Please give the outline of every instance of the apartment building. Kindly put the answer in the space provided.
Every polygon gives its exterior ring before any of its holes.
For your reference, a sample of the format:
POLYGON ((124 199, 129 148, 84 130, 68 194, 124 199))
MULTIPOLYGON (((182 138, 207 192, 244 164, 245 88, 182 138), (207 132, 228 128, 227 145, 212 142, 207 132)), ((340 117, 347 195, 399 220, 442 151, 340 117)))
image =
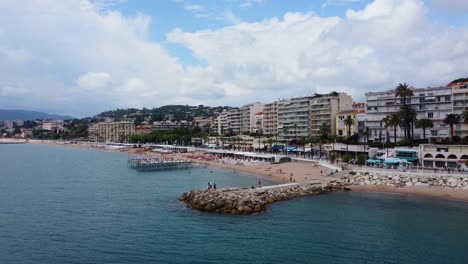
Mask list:
POLYGON ((310 135, 316 137, 320 136, 320 129, 324 124, 328 126, 329 133, 333 134, 337 134, 336 125, 336 117, 339 111, 352 110, 353 101, 351 96, 345 93, 341 93, 331 92, 333 93, 322 95, 317 95, 311 98, 310 103, 310 135))
POLYGON ((255 125, 254 130, 253 132, 258 133, 263 133, 264 117, 264 112, 259 112, 254 115, 254 121, 255 125))
POLYGON ((272 102, 274 103, 265 104, 263 108, 263 114, 264 112, 263 119, 263 133, 267 135, 271 135, 277 133, 278 131, 277 126, 278 128, 278 103, 276 102, 272 102))
MULTIPOLYGON (((443 122, 447 114, 452 113, 452 89, 449 87, 430 87, 426 88, 421 88, 413 89, 414 96, 407 99, 407 105, 410 105, 417 113, 417 119, 427 118, 433 121, 434 127, 426 129, 426 138, 443 138, 449 136, 449 128, 443 122)), ((388 136, 390 142, 394 142, 393 133, 386 133, 385 124, 382 119, 391 114, 398 112, 403 104, 403 99, 395 97, 395 89, 382 92, 372 92, 366 93, 366 125, 372 134, 368 137, 374 141, 386 141, 388 136)), ((423 139, 422 130, 414 128, 414 139, 423 139)), ((404 138, 404 128, 397 128, 397 141, 404 138)))
POLYGON ((278 108, 277 127, 279 136, 278 139, 282 141, 290 141, 298 138, 308 137, 310 125, 309 121, 310 111, 310 101, 313 97, 309 96, 307 97, 300 97, 280 100, 277 102, 278 108))
POLYGON ((154 131, 170 131, 179 128, 183 127, 187 127, 192 126, 192 122, 184 121, 154 121, 153 124, 154 131))
POLYGON ((240 134, 241 124, 241 114, 239 109, 237 108, 236 108, 228 111, 227 116, 227 128, 226 132, 232 134, 240 134))
POLYGON ((257 130, 255 120, 255 114, 256 114, 263 111, 263 104, 257 102, 257 103, 248 104, 243 106, 239 109, 240 119, 240 133, 251 133, 256 131, 257 130))
POLYGON ((131 136, 135 134, 135 126, 133 121, 121 121, 119 122, 105 122, 97 124, 98 132, 98 141, 103 142, 129 142, 131 136))
POLYGON ((93 124, 89 126, 88 127, 88 139, 95 142, 99 141, 99 124, 93 124))
POLYGON ((358 116, 359 114, 363 114, 365 113, 363 109, 361 110, 356 110, 352 109, 354 110, 348 110, 340 111, 336 116, 336 134, 337 136, 346 137, 348 136, 348 126, 346 126, 344 121, 349 115, 353 121, 354 119, 354 124, 350 126, 350 135, 355 135, 353 134, 359 133, 359 121, 360 123, 358 116))
MULTIPOLYGON (((468 82, 458 82, 447 85, 452 88, 453 100, 453 114, 463 115, 464 111, 468 111, 468 82)), ((457 136, 464 137, 468 136, 468 123, 462 122, 456 125, 455 131, 457 136)))
POLYGON ((228 111, 224 109, 218 116, 216 119, 217 120, 216 123, 217 133, 220 135, 224 135, 227 131, 229 125, 228 124, 228 111))

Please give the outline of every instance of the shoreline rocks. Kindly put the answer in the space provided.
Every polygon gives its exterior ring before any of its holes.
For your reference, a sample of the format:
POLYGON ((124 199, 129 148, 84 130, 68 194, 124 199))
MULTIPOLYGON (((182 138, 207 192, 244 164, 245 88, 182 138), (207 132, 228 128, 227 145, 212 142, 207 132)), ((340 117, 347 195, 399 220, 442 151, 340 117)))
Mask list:
POLYGON ((260 212, 266 210, 268 204, 278 201, 289 200, 297 197, 322 194, 337 190, 343 189, 344 187, 340 180, 333 180, 326 184, 314 183, 305 183, 261 189, 235 189, 205 190, 195 190, 184 193, 180 196, 179 200, 185 202, 187 207, 198 210, 203 211, 232 214, 250 214, 260 212))
POLYGON ((462 177, 458 175, 434 176, 411 176, 402 174, 397 176, 385 175, 380 175, 369 173, 357 173, 353 174, 347 174, 340 179, 346 185, 384 185, 398 188, 411 187, 424 187, 437 186, 447 188, 468 190, 468 177, 462 177))

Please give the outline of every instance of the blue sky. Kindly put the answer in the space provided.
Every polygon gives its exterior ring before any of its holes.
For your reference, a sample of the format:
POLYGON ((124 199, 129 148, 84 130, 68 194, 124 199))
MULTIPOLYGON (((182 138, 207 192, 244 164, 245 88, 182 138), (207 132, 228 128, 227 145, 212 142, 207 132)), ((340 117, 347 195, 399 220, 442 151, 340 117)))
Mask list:
POLYGON ((268 103, 278 99, 333 91, 348 92, 357 101, 364 101, 366 92, 391 89, 401 82, 420 87, 444 85, 454 79, 468 76, 468 21, 464 16, 468 10, 468 0, 322 0, 318 1, 292 0, 219 0, 215 1, 179 0, 73 0, 65 1, 43 0, 29 0, 21 3, 14 1, 0 1, 0 108, 24 109, 79 116, 90 116, 109 109, 132 107, 156 107, 167 104, 241 105, 257 101, 268 103))

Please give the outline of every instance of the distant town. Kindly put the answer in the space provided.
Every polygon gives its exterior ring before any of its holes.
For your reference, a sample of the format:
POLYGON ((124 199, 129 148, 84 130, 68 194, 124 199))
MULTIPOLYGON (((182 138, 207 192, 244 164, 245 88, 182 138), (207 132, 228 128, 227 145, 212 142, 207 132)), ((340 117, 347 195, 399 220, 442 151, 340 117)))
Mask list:
MULTIPOLYGON (((68 120, 18 120, 0 121, 0 129, 2 137, 7 138, 73 140, 108 143, 160 143, 240 150, 305 152, 317 149, 321 158, 323 149, 335 144, 346 145, 346 149, 339 149, 344 152, 367 153, 366 147, 389 148, 404 146, 416 146, 426 143, 432 143, 449 145, 468 144, 468 79, 457 79, 446 86, 438 87, 414 88, 405 83, 386 91, 365 93, 365 102, 355 102, 349 94, 335 92, 283 99, 267 103, 254 102, 240 107, 222 107, 170 105, 152 109, 120 109, 104 112, 94 117, 68 120)), ((433 157, 426 161, 426 165, 454 166, 462 155, 457 155, 454 164, 445 157, 433 157)))

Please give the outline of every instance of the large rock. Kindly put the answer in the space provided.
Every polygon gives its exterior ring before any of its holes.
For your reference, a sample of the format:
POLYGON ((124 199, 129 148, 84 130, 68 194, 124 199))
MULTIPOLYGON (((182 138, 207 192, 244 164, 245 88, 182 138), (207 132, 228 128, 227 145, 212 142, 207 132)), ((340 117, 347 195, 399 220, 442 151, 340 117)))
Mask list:
POLYGON ((454 178, 449 178, 447 181, 447 185, 450 187, 455 188, 457 186, 458 182, 458 180, 454 178))

